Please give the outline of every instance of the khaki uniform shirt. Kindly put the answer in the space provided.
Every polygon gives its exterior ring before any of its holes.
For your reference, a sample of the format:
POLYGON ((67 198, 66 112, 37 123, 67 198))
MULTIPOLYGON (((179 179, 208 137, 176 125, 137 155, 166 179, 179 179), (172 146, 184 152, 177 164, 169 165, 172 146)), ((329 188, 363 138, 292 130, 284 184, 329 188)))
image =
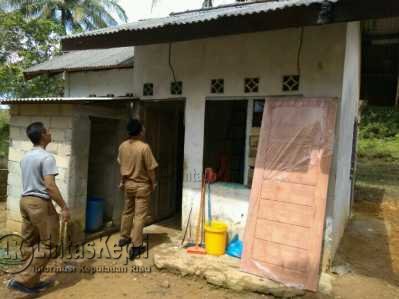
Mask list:
POLYGON ((158 167, 158 164, 154 157, 150 148, 148 144, 140 140, 134 139, 128 139, 121 144, 119 148, 118 159, 120 166, 120 172, 122 177, 124 181, 127 181, 136 185, 146 185, 150 184, 150 179, 148 175, 148 170, 153 170, 158 167))

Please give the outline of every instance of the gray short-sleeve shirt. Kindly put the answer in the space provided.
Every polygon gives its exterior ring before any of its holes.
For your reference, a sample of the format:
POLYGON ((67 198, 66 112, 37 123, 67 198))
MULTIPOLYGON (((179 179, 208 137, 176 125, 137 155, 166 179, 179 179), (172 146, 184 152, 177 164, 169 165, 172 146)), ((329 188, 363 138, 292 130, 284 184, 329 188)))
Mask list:
POLYGON ((20 166, 21 166, 23 191, 22 196, 35 196, 47 199, 50 199, 47 189, 44 183, 44 176, 54 175, 54 176, 58 174, 55 158, 49 153, 40 147, 35 147, 25 155, 21 161, 20 166))

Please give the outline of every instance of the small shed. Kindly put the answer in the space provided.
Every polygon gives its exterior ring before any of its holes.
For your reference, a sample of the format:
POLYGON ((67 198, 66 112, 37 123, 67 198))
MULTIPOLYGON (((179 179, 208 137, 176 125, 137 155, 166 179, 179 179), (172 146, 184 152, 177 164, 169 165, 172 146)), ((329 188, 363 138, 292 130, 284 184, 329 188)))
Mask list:
POLYGON ((53 142, 46 149, 55 156, 59 173, 56 180, 62 194, 71 209, 72 219, 71 231, 74 241, 82 241, 89 237, 86 232, 86 202, 88 197, 99 197, 105 199, 104 220, 104 230, 114 231, 119 228, 123 198, 118 188, 119 178, 119 171, 116 159, 118 146, 125 137, 125 128, 134 99, 133 94, 133 65, 134 49, 130 47, 96 50, 72 51, 56 57, 47 62, 32 67, 25 71, 25 76, 29 79, 39 75, 63 75, 65 79, 65 97, 2 99, 0 103, 10 105, 10 144, 8 161, 7 228, 13 231, 20 231, 21 221, 19 210, 19 201, 22 189, 21 175, 19 163, 25 153, 33 147, 26 136, 25 129, 32 122, 41 120, 50 130, 53 142))

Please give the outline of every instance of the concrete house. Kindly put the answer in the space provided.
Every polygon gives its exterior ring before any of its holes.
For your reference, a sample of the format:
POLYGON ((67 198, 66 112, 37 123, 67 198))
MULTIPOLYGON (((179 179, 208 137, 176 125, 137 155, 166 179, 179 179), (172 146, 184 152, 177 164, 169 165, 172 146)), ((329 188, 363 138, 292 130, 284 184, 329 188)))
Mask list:
POLYGON ((56 180, 62 194, 67 200, 73 215, 72 228, 74 241, 85 240, 85 220, 86 200, 88 196, 99 196, 106 199, 104 220, 108 229, 119 227, 122 204, 122 195, 118 192, 119 172, 115 156, 119 144, 125 137, 125 127, 129 114, 133 91, 133 63, 134 49, 130 47, 96 50, 72 51, 26 70, 25 75, 28 79, 40 75, 63 75, 65 79, 65 97, 55 98, 26 98, 2 100, 2 103, 10 105, 10 141, 8 169, 7 228, 14 231, 20 231, 21 219, 19 211, 19 200, 22 187, 19 161, 32 146, 25 133, 26 126, 34 121, 40 121, 50 128, 53 141, 47 149, 55 156, 59 172, 56 180))
MULTIPOLYGON (((355 148, 353 142, 360 90, 361 32, 360 20, 372 17, 387 17, 399 13, 399 7, 384 8, 390 1, 362 1, 348 0, 288 0, 284 1, 256 1, 195 10, 172 14, 168 17, 149 19, 119 26, 65 37, 62 41, 63 51, 89 51, 134 46, 134 69, 122 80, 109 80, 108 85, 121 84, 134 96, 126 98, 104 98, 101 117, 113 116, 118 119, 113 132, 122 137, 121 124, 133 113, 141 118, 146 128, 147 138, 160 165, 158 172, 159 185, 152 199, 152 223, 175 215, 182 219, 178 226, 184 226, 193 207, 192 226, 198 210, 202 173, 205 167, 225 170, 225 178, 211 185, 212 211, 214 217, 228 222, 230 235, 239 234, 241 238, 247 221, 250 193, 262 118, 265 102, 276 96, 289 96, 297 98, 337 98, 338 108, 332 164, 329 176, 327 203, 323 237, 322 266, 326 270, 331 263, 340 241, 350 214, 353 182, 352 165, 355 148), (120 101, 134 102, 133 112, 124 102, 117 106, 120 101)), ((60 113, 67 113, 69 125, 59 134, 70 134, 61 142, 69 144, 69 156, 64 164, 66 169, 64 191, 76 211, 81 232, 84 215, 84 203, 91 180, 96 184, 101 181, 95 178, 105 173, 98 168, 96 173, 90 172, 89 151, 86 145, 90 135, 90 113, 96 113, 97 106, 90 104, 98 98, 78 100, 74 111, 63 103, 53 112, 38 105, 27 108, 17 100, 7 102, 12 104, 12 118, 8 209, 10 222, 17 218, 18 173, 16 169, 23 150, 19 149, 18 137, 22 134, 17 120, 32 113, 36 117, 43 113, 51 117, 60 113)), ((87 96, 100 93, 89 89, 89 75, 100 89, 103 83, 102 76, 77 72, 66 76, 66 96, 87 96)), ((114 204, 112 223, 117 223, 117 201, 113 179, 107 175, 106 179, 109 193, 104 193, 110 205, 114 204)), ((109 92, 117 96, 126 94, 119 85, 115 90, 111 87, 100 94, 105 97, 109 92)), ((110 160, 101 160, 104 166, 115 167, 110 160)), ((117 147, 113 146, 114 158, 117 147)))

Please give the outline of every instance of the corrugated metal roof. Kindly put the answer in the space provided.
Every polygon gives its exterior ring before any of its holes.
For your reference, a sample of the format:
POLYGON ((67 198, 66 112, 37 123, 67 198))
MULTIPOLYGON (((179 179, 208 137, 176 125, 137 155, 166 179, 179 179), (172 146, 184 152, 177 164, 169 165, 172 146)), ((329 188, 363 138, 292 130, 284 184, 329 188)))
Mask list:
POLYGON ((122 47, 120 48, 98 49, 73 51, 68 52, 60 56, 56 56, 48 61, 33 66, 24 71, 25 76, 29 78, 45 73, 59 73, 65 71, 95 70, 102 69, 133 67, 134 47, 122 47))
POLYGON ((33 104, 45 104, 68 103, 88 103, 111 102, 119 102, 132 101, 138 98, 131 96, 127 96, 125 97, 49 97, 27 98, 20 98, 0 99, 0 104, 24 104, 28 103, 33 104))
POLYGON ((114 27, 106 28, 68 36, 63 37, 64 40, 77 38, 81 37, 103 35, 124 31, 139 31, 164 27, 190 24, 197 23, 201 23, 227 17, 250 15, 264 13, 271 11, 280 10, 297 6, 308 6, 314 4, 320 4, 324 2, 328 2, 335 3, 343 0, 279 0, 281 1, 276 1, 245 3, 221 6, 207 9, 203 9, 172 14, 168 17, 162 18, 147 19, 114 27))

